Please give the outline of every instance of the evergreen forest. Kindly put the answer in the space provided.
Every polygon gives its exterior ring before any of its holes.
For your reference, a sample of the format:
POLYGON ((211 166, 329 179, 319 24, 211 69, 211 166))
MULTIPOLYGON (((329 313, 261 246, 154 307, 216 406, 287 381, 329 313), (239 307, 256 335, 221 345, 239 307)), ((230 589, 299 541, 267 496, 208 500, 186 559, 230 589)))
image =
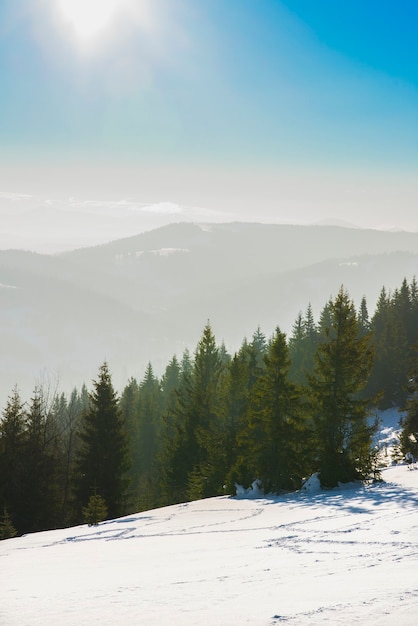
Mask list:
POLYGON ((390 294, 382 288, 374 313, 370 317, 365 296, 357 308, 344 288, 324 305, 317 321, 310 305, 299 314, 288 337, 277 327, 269 338, 258 327, 233 355, 217 340, 208 321, 194 350, 174 355, 159 378, 150 362, 141 381, 131 377, 119 394, 113 387, 110 364, 103 362, 90 389, 85 385, 67 395, 36 386, 30 399, 22 399, 17 384, 3 404, 0 425, 0 538, 82 523, 95 524, 104 519, 176 503, 235 492, 238 485, 248 489, 256 480, 265 493, 281 493, 299 489, 305 479, 317 471, 323 487, 334 487, 340 482, 379 480, 379 467, 374 436, 378 428, 375 410, 396 407, 404 411, 399 445, 402 454, 418 455, 418 285, 415 278, 409 283, 405 278, 400 287, 390 294))

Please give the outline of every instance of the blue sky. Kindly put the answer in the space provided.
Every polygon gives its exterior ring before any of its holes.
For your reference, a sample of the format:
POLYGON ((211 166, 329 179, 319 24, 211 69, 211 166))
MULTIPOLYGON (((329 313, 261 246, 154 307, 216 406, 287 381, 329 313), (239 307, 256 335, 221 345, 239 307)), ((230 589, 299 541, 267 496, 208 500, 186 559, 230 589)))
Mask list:
MULTIPOLYGON (((390 209, 399 189, 406 219, 412 220, 418 197, 417 183, 418 169, 418 3, 414 0, 353 0, 349 1, 321 0, 133 0, 140 13, 131 13, 128 0, 98 34, 84 40, 77 36, 76 26, 60 8, 60 0, 1 0, 0 13, 0 187, 5 191, 30 190, 34 180, 65 187, 81 185, 81 172, 94 167, 89 193, 144 193, 153 199, 196 203, 223 210, 224 205, 249 213, 258 198, 263 214, 282 212, 282 218, 317 216, 320 205, 342 219, 357 199, 359 219, 367 206, 374 215, 375 208, 383 206, 383 220, 390 220, 390 209), (332 210, 349 185, 353 198, 332 210), (103 172, 115 172, 112 188, 103 172)), ((90 4, 100 23, 100 2, 83 0, 90 4)))

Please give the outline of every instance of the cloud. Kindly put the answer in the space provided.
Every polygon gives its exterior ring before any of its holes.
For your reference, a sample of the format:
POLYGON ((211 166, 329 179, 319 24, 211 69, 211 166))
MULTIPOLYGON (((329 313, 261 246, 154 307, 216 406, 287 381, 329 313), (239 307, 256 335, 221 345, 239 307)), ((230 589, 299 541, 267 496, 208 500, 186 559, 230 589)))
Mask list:
POLYGON ((7 192, 0 192, 0 199, 9 200, 15 202, 32 198, 32 196, 28 194, 17 193, 7 192))
POLYGON ((138 208, 136 207, 132 207, 132 210, 156 214, 179 214, 183 212, 181 207, 178 204, 170 202, 161 202, 138 208))

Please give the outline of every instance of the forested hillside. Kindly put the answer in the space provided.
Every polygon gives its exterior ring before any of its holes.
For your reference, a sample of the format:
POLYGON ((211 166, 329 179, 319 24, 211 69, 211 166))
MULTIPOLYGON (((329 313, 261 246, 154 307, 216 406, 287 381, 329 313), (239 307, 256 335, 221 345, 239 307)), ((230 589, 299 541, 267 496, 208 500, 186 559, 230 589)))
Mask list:
POLYGON ((17 385, 4 400, 0 430, 0 506, 3 513, 1 528, 2 537, 77 523, 85 519, 91 520, 193 499, 234 492, 237 484, 248 487, 256 480, 265 492, 279 493, 300 488, 303 479, 316 472, 324 486, 355 480, 376 480, 379 476, 379 460, 374 438, 378 425, 375 419, 376 408, 399 407, 407 409, 398 454, 417 453, 418 427, 416 406, 418 318, 418 284, 405 280, 392 293, 382 289, 374 312, 370 316, 365 296, 357 306, 343 286, 324 306, 316 320, 310 304, 298 315, 288 336, 277 327, 268 338, 258 326, 233 355, 217 340, 208 321, 194 350, 172 356, 160 377, 149 362, 142 379, 129 378, 119 395, 112 384, 111 363, 103 362, 91 390, 84 385, 67 394, 36 385, 29 400, 23 399, 17 385))

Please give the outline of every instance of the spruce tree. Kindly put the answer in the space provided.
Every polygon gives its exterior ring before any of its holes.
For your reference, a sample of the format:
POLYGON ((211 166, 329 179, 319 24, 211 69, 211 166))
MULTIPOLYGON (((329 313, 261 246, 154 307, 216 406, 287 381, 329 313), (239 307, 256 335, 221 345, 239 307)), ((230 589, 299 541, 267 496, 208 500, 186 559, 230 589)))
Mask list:
POLYGON ((135 500, 141 471, 141 458, 139 444, 140 441, 138 408, 139 392, 139 385, 136 379, 131 377, 124 389, 121 395, 119 406, 121 417, 127 437, 127 441, 129 462, 129 471, 130 487, 132 494, 132 499, 135 500))
POLYGON ((264 356, 265 369, 256 382, 251 392, 248 414, 248 429, 240 436, 245 443, 241 447, 241 454, 247 455, 248 460, 247 465, 252 466, 253 474, 252 479, 258 479, 266 493, 298 488, 304 472, 303 435, 303 423, 300 410, 300 394, 295 384, 289 380, 290 361, 285 334, 277 328, 264 356))
POLYGON ((23 495, 26 437, 26 420, 24 407, 18 388, 15 386, 2 413, 0 424, 0 510, 7 510, 13 521, 19 533, 26 532, 26 515, 27 507, 23 495))
POLYGON ((159 451, 157 459, 159 479, 159 492, 160 504, 169 504, 186 499, 185 481, 187 482, 186 474, 178 471, 178 463, 180 454, 178 450, 184 426, 184 415, 182 407, 183 401, 187 396, 193 371, 193 361, 187 348, 183 353, 180 363, 175 355, 168 365, 162 379, 162 413, 159 451))
POLYGON ((161 409, 162 402, 160 382, 154 373, 151 363, 149 363, 142 381, 139 386, 138 403, 139 429, 140 462, 142 475, 149 475, 152 471, 157 452, 159 435, 160 435, 161 409))
POLYGON ((159 454, 161 431, 161 416, 162 402, 160 382, 154 373, 151 363, 149 363, 142 381, 139 386, 137 410, 139 431, 139 436, 136 448, 139 459, 139 471, 137 487, 139 509, 144 510, 152 508, 158 504, 159 479, 157 473, 157 459, 159 454))
POLYGON ((290 369, 289 373, 293 381, 300 383, 304 377, 304 341, 305 337, 304 328, 303 317, 300 311, 292 327, 292 333, 289 339, 288 345, 289 347, 289 354, 291 361, 290 369))
POLYGON ((261 330, 259 325, 256 330, 253 334, 251 343, 256 359, 256 363, 259 368, 264 368, 264 363, 263 358, 268 348, 266 337, 264 333, 261 330))
POLYGON ((400 441, 401 451, 403 455, 410 453, 417 459, 418 457, 418 343, 415 346, 415 358, 410 373, 408 388, 408 399, 406 403, 406 415, 400 420, 401 428, 400 441))
POLYGON ((222 488, 225 478, 225 432, 222 424, 220 402, 221 381, 225 368, 225 357, 218 346, 209 322, 204 328, 202 336, 195 353, 193 373, 193 399, 192 410, 194 421, 194 435, 196 439, 197 447, 195 461, 192 468, 192 474, 197 472, 201 475, 202 496, 216 495, 222 492, 222 488))
POLYGON ((240 442, 242 438, 242 434, 247 428, 247 416, 250 392, 249 385, 250 375, 248 353, 249 345, 245 342, 241 348, 232 359, 223 378, 221 393, 221 409, 222 419, 225 425, 225 436, 226 468, 227 472, 226 487, 229 493, 234 493, 236 483, 248 487, 251 483, 252 475, 248 465, 248 459, 240 448, 240 442))
POLYGON ((219 388, 221 374, 224 368, 216 341, 209 323, 204 330, 195 352, 195 356, 191 372, 186 374, 177 394, 177 402, 174 408, 175 434, 171 447, 169 476, 167 478, 176 501, 194 498, 198 494, 202 496, 215 495, 219 492, 224 476, 225 463, 224 459, 225 451, 219 443, 219 388))
POLYGON ((309 304, 304 318, 300 312, 293 326, 292 334, 289 340, 289 354, 291 362, 289 374, 292 381, 301 386, 305 385, 307 381, 307 377, 312 371, 314 363, 314 356, 318 343, 319 338, 313 315, 311 304, 309 304))
POLYGON ((265 358, 269 345, 265 337, 258 328, 254 334, 250 343, 244 338, 239 351, 234 357, 226 373, 224 383, 225 389, 222 395, 222 405, 226 420, 228 424, 227 463, 229 469, 227 475, 226 486, 229 493, 234 493, 237 484, 248 488, 254 480, 253 463, 248 452, 249 410, 251 393, 260 378, 265 372, 266 367, 265 358))
POLYGON ((177 397, 183 376, 180 363, 175 355, 173 357, 166 368, 161 380, 162 399, 161 416, 161 428, 158 454, 156 459, 158 475, 159 497, 159 504, 163 505, 172 503, 171 486, 171 466, 173 443, 176 439, 177 431, 175 424, 176 420, 175 416, 177 404, 177 397))
POLYGON ((379 408, 384 409, 395 406, 403 407, 407 396, 406 387, 408 379, 408 373, 410 366, 411 348, 415 340, 408 336, 408 322, 411 308, 408 284, 404 280, 401 289, 396 289, 392 295, 388 294, 384 288, 381 291, 371 323, 375 355, 374 363, 366 393, 373 395, 380 394, 379 408))
POLYGON ((13 525, 12 520, 6 507, 4 507, 4 511, 3 515, 0 519, 0 540, 12 538, 17 535, 17 531, 13 525))
POLYGON ((393 325, 390 297, 385 288, 383 287, 380 292, 375 311, 371 321, 371 326, 373 334, 373 343, 375 356, 370 376, 365 391, 366 395, 380 396, 379 401, 379 408, 384 409, 393 406, 394 386, 394 381, 395 375, 393 371, 393 347, 394 343, 393 338, 396 331, 393 325))
POLYGON ((77 434, 82 416, 84 411, 84 403, 78 391, 74 387, 68 399, 63 393, 59 398, 54 410, 60 431, 61 455, 60 453, 61 493, 62 508, 61 519, 65 525, 70 525, 75 522, 71 496, 71 484, 79 441, 77 434))
POLYGON ((87 506, 83 508, 83 517, 85 522, 90 526, 97 526, 101 522, 106 519, 107 513, 107 507, 104 499, 103 499, 99 494, 95 493, 90 496, 87 506))
POLYGON ((361 300, 358 316, 361 332, 365 335, 370 332, 371 326, 367 305, 366 297, 364 295, 361 300))
POLYGON ((323 325, 322 340, 317 350, 313 374, 309 377, 310 407, 315 430, 317 462, 321 483, 325 486, 335 486, 340 482, 346 482, 357 479, 365 479, 371 476, 373 472, 372 436, 376 428, 368 422, 370 401, 359 399, 359 393, 366 384, 371 369, 373 356, 369 336, 363 334, 354 306, 342 287, 334 301, 330 301, 327 307, 328 326, 323 325))
POLYGON ((91 495, 98 493, 105 501, 110 518, 115 518, 126 512, 126 494, 128 485, 127 472, 129 467, 126 432, 121 418, 117 394, 114 390, 108 366, 105 361, 100 367, 97 379, 93 383, 94 388, 90 396, 90 403, 88 411, 84 417, 80 434, 81 446, 78 454, 75 481, 75 492, 79 505, 84 508, 88 503, 91 495))
POLYGON ((161 380, 162 402, 162 412, 165 413, 169 410, 175 400, 175 391, 179 388, 181 375, 181 366, 175 354, 167 366, 161 380))
POLYGON ((35 387, 27 412, 27 432, 25 446, 24 491, 27 510, 27 531, 36 531, 57 527, 60 522, 61 507, 59 481, 60 477, 60 445, 58 428, 42 387, 35 387))

